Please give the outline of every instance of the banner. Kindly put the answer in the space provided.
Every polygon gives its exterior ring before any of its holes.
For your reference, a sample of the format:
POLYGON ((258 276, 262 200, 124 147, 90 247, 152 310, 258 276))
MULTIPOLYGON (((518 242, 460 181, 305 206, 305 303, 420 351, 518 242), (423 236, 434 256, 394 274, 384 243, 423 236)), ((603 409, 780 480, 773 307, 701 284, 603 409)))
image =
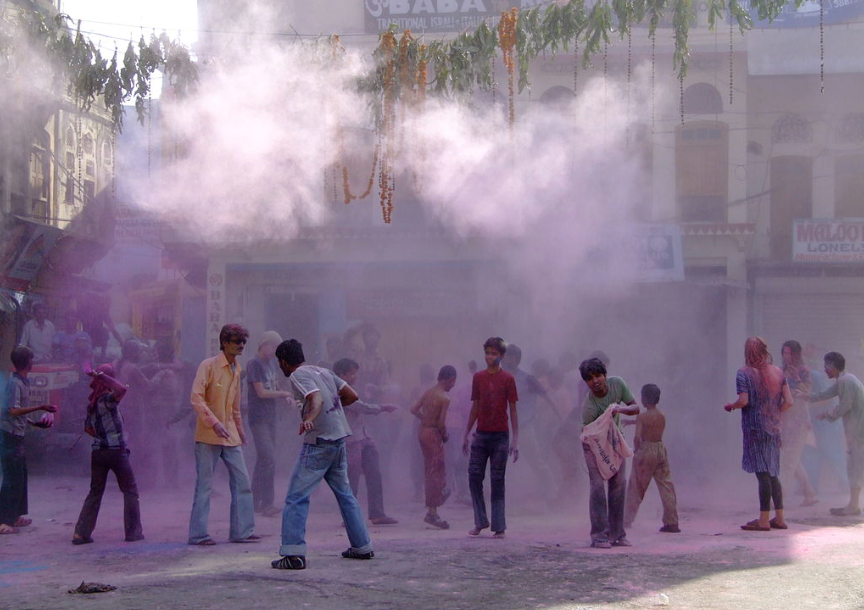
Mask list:
POLYGON ((524 2, 507 0, 364 0, 365 25, 367 33, 378 33, 386 31, 392 24, 396 24, 398 33, 409 28, 415 35, 427 32, 455 32, 475 29, 485 20, 493 31, 497 26, 502 11, 521 6, 524 2))
POLYGON ((795 219, 793 227, 793 261, 800 263, 864 263, 864 218, 848 218, 846 219, 795 219))
POLYGON ((14 290, 24 292, 35 279, 48 254, 62 234, 62 230, 56 227, 41 224, 19 219, 4 236, 0 248, 0 281, 5 286, 14 290))
MULTIPOLYGON (((805 0, 798 8, 794 2, 788 2, 773 21, 760 20, 757 11, 748 7, 748 2, 741 2, 741 6, 748 9, 753 20, 753 29, 768 29, 818 27, 820 23, 820 2, 813 0, 805 0)), ((858 19, 864 12, 864 0, 824 0, 824 24, 829 25, 838 24, 858 19)))

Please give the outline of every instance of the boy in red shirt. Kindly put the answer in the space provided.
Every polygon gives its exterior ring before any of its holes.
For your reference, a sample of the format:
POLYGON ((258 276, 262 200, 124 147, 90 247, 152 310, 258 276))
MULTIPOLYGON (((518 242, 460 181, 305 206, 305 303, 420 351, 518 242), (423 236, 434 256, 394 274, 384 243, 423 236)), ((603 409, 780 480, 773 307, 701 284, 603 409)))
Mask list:
POLYGON ((506 343, 499 337, 492 337, 483 344, 487 369, 474 374, 471 393, 472 406, 463 440, 463 452, 469 456, 469 435, 476 421, 477 429, 470 444, 469 485, 474 512, 475 526, 467 535, 478 536, 482 530, 490 526, 486 510, 483 488, 487 460, 490 464, 492 527, 494 538, 504 538, 506 529, 505 514, 505 476, 508 453, 513 455, 514 464, 518 458, 518 419, 516 407, 518 399, 515 377, 501 368, 500 363, 506 351, 506 343), (512 444, 509 437, 512 424, 512 444))

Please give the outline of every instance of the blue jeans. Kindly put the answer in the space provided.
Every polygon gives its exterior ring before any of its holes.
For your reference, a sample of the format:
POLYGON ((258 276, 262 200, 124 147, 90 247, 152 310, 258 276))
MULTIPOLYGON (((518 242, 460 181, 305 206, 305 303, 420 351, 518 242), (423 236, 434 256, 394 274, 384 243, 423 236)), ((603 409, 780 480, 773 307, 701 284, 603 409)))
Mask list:
POLYGON ((210 497, 214 472, 220 457, 228 468, 231 499, 229 540, 234 541, 243 540, 254 534, 254 516, 252 492, 241 446, 233 447, 196 442, 195 449, 197 475, 193 505, 190 518, 189 543, 196 544, 210 538, 207 529, 210 505, 210 497))
POLYGON ((505 477, 509 446, 509 432, 485 432, 479 431, 474 434, 471 446, 469 462, 469 487, 472 499, 475 527, 482 529, 489 526, 484 496, 483 485, 487 460, 490 464, 491 500, 492 521, 490 526, 494 532, 502 532, 506 530, 505 509, 505 477))
POLYGON ((607 481, 601 475, 596 462, 596 457, 587 444, 583 443, 583 449, 590 482, 589 510, 591 525, 591 536, 592 542, 615 542, 625 537, 626 533, 624 529, 624 512, 626 493, 626 462, 623 462, 618 472, 607 481), (607 500, 607 483, 608 485, 608 503, 607 500))
POLYGON ((284 556, 306 556, 305 534, 311 494, 321 481, 325 480, 335 495, 352 549, 358 553, 367 553, 372 551, 372 546, 361 509, 352 491, 348 477, 346 445, 344 439, 329 441, 319 439, 315 445, 307 444, 303 445, 292 475, 283 511, 282 526, 282 542, 279 553, 284 556))

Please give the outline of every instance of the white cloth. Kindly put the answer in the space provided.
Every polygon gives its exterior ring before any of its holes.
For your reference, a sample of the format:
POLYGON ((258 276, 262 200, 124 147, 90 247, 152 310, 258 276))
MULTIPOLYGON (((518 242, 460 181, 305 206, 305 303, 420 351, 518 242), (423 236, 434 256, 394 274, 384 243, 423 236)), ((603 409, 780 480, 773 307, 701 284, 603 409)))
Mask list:
POLYGON ((622 433, 614 421, 612 411, 613 406, 626 407, 617 403, 609 407, 595 420, 583 428, 580 439, 583 443, 587 444, 596 457, 596 462, 601 475, 604 479, 608 480, 620 470, 625 459, 633 455, 622 433))
POLYGON ((35 318, 25 323, 23 330, 20 344, 28 347, 32 349, 34 353, 36 362, 45 362, 51 360, 52 352, 52 343, 55 332, 55 326, 48 320, 44 320, 43 326, 40 330, 35 318))

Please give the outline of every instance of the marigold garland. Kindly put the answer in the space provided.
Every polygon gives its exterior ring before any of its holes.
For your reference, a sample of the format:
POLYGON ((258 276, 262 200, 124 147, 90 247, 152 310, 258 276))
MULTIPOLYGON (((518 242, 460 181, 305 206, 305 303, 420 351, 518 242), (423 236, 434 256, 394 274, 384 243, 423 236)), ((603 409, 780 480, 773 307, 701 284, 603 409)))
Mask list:
POLYGON ((514 86, 515 72, 514 51, 517 40, 518 9, 514 7, 509 11, 502 12, 498 27, 499 41, 499 45, 502 51, 503 60, 508 73, 509 115, 509 123, 512 130, 515 123, 515 101, 514 86))

